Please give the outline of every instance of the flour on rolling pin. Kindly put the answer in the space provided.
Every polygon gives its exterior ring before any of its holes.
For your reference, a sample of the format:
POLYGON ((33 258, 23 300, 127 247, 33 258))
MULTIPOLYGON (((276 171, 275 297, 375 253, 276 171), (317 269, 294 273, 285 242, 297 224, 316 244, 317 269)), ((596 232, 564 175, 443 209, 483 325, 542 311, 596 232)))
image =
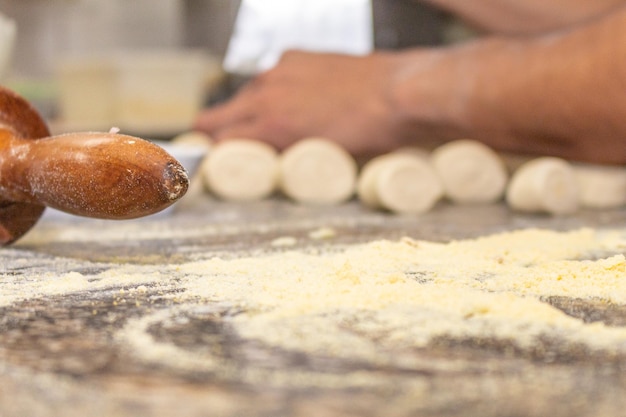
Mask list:
POLYGON ((84 216, 108 218, 132 218, 154 213, 170 205, 184 194, 188 185, 187 173, 179 163, 161 148, 135 137, 113 133, 82 133, 59 135, 38 140, 29 153, 32 193, 48 206, 84 216))

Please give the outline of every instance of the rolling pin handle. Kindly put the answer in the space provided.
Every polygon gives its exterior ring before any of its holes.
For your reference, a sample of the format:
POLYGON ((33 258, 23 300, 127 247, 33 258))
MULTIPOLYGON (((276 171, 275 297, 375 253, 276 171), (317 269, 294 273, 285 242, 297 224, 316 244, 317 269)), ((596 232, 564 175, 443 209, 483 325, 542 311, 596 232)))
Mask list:
POLYGON ((9 90, 0 87, 0 245, 9 244, 23 235, 35 224, 47 206, 76 215, 106 219, 128 219, 141 217, 163 210, 181 198, 187 191, 189 184, 188 175, 180 163, 160 147, 146 140, 113 132, 86 132, 51 136, 45 122, 28 102, 9 90))

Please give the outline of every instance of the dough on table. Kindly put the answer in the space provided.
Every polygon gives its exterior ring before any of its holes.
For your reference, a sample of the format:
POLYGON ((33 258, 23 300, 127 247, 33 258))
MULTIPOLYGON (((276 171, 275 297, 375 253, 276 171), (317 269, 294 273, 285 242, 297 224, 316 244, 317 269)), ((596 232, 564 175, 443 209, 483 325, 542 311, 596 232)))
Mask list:
POLYGON ((573 165, 577 180, 580 194, 580 204, 585 207, 602 209, 609 208, 615 208, 626 206, 626 167, 622 166, 616 166, 585 164, 578 163, 573 165))
POLYGON ((506 200, 511 209, 527 212, 543 212, 553 214, 567 214, 575 212, 579 206, 579 193, 578 182, 573 168, 570 163, 562 159, 554 157, 540 157, 529 161, 521 165, 514 173, 509 183, 506 195, 506 200))
POLYGON ((187 145, 191 146, 204 147, 208 152, 211 148, 213 143, 213 139, 208 135, 202 132, 198 131, 188 131, 180 134, 171 139, 171 143, 175 145, 187 145))
POLYGON ((361 202, 368 207, 376 209, 384 209, 399 213, 423 213, 431 209, 443 196, 444 191, 441 181, 428 160, 424 155, 420 155, 410 152, 400 151, 379 156, 367 162, 363 167, 357 185, 357 194, 361 202))
POLYGON ((216 143, 201 165, 202 178, 206 188, 221 199, 235 201, 250 201, 262 199, 273 193, 277 187, 278 171, 278 152, 268 144, 258 141, 249 139, 232 139, 227 141, 216 143))
POLYGON ((348 200, 354 195, 357 177, 357 165, 353 157, 344 149, 336 143, 324 138, 304 138, 283 151, 280 158, 279 181, 280 188, 285 195, 297 202, 308 204, 336 204, 348 200))
POLYGON ((461 204, 476 203, 490 203, 501 199, 505 191, 508 180, 508 173, 504 163, 497 153, 487 146, 475 140, 464 139, 447 143, 434 149, 431 155, 431 161, 444 186, 446 195, 452 202, 461 204))

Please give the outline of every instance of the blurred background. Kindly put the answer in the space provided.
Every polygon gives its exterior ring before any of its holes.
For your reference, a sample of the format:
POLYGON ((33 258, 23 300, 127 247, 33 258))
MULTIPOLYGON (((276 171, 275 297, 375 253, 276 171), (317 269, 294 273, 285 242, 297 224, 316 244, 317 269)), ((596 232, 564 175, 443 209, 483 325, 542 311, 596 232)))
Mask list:
MULTIPOLYGON (((53 130, 107 129, 116 124, 123 129, 155 136, 168 136, 186 128, 193 113, 202 106, 228 98, 245 81, 246 75, 227 73, 222 65, 240 8, 240 0, 0 0, 0 13, 15 24, 16 36, 9 66, 0 82, 22 94, 35 105, 50 122, 53 130)), ((372 43, 376 48, 393 49, 417 45, 431 45, 449 41, 452 26, 447 16, 415 1, 403 0, 372 0, 372 43)))

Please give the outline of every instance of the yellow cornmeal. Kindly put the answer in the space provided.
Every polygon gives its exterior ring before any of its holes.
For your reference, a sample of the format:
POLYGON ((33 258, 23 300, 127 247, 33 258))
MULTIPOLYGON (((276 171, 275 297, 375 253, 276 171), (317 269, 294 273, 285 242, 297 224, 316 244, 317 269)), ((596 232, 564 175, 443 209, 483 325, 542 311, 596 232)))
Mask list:
POLYGON ((10 283, 14 277, 0 275, 0 307, 25 298, 115 287, 132 289, 161 287, 178 290, 172 296, 173 306, 130 321, 117 335, 117 340, 141 359, 184 368, 218 370, 222 367, 210 353, 187 352, 182 348, 153 339, 147 329, 155 323, 177 323, 186 317, 221 310, 238 313, 222 318, 242 338, 258 341, 268 346, 334 357, 356 359, 381 364, 412 366, 419 359, 409 350, 426 346, 438 337, 495 339, 505 341, 524 349, 547 337, 563 346, 581 345, 592 351, 626 354, 626 328, 605 326, 601 323, 584 323, 541 301, 542 297, 559 296, 626 305, 626 231, 584 229, 566 233, 529 229, 443 244, 405 239, 398 241, 376 241, 367 244, 333 248, 284 251, 243 258, 214 259, 177 265, 115 267, 96 276, 85 277, 75 272, 62 277, 42 276, 29 277, 28 282, 10 283))

